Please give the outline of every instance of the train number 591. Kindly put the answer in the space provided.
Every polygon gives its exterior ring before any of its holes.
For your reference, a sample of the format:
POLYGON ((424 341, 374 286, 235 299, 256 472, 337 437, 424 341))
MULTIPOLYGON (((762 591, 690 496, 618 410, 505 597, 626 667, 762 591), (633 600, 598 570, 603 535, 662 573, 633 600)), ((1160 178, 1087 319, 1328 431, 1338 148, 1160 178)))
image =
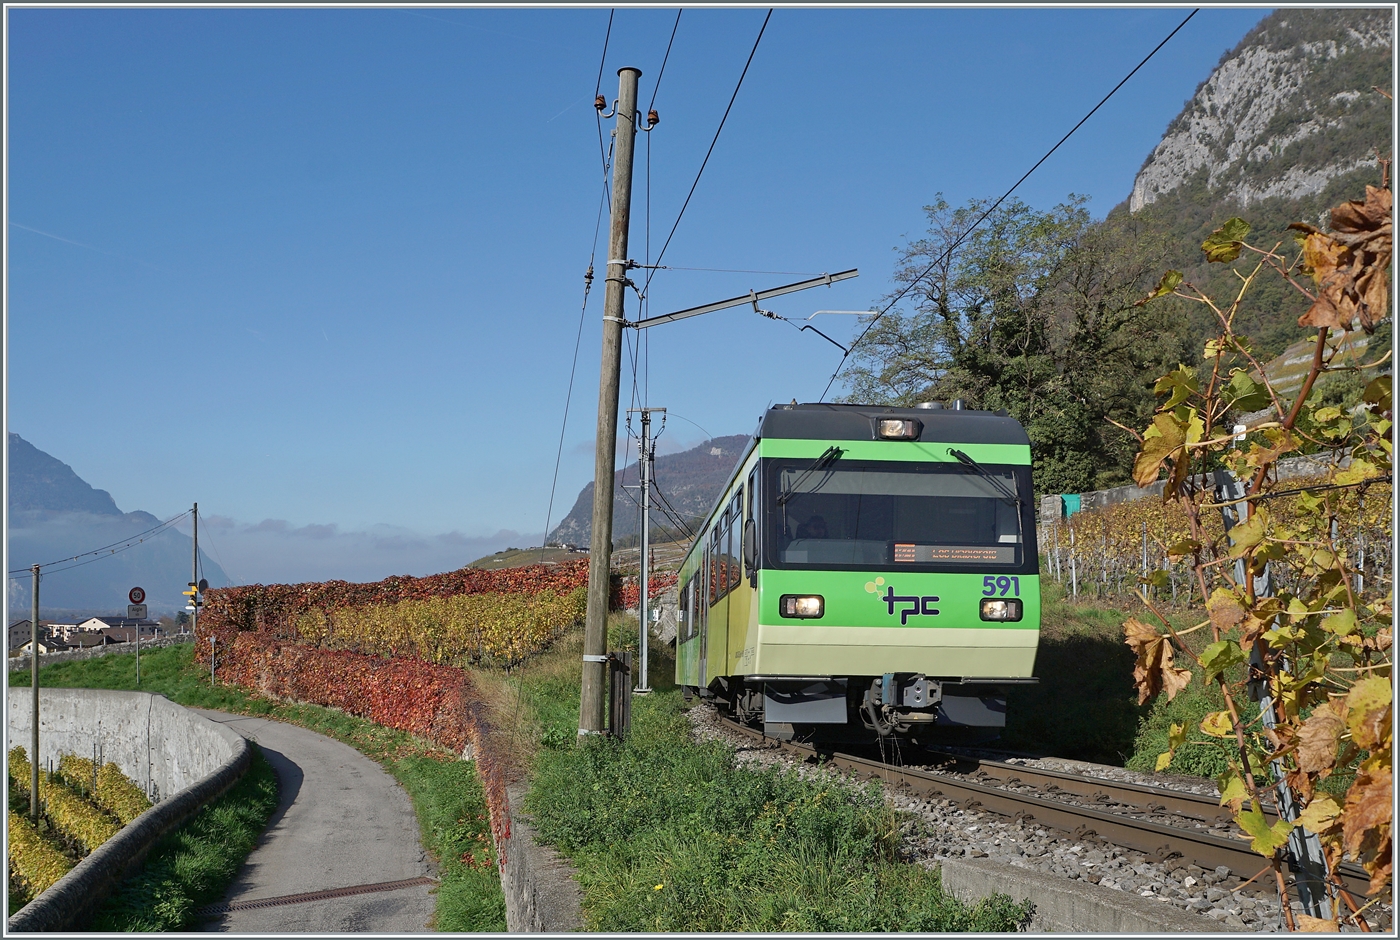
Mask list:
POLYGON ((986 575, 984 579, 982 596, 1007 596, 1008 592, 1019 597, 1019 578, 1015 576, 996 576, 986 575))

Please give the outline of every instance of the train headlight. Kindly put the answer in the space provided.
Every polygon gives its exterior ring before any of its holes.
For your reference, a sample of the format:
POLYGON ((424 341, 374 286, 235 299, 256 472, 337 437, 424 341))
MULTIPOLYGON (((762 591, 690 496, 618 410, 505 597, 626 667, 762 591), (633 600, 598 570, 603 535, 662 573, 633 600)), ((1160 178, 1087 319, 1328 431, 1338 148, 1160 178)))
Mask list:
POLYGON ((916 419, 879 418, 877 422, 877 434, 879 438, 890 440, 916 440, 920 437, 922 430, 922 423, 916 419))
POLYGON ((982 621, 1021 621, 1023 613, 1023 605, 1021 600, 1013 598, 1004 599, 984 598, 980 604, 980 617, 982 621))
POLYGON ((780 615, 785 618, 802 619, 817 619, 822 617, 824 612, 824 598, 820 595, 781 595, 779 606, 780 615))

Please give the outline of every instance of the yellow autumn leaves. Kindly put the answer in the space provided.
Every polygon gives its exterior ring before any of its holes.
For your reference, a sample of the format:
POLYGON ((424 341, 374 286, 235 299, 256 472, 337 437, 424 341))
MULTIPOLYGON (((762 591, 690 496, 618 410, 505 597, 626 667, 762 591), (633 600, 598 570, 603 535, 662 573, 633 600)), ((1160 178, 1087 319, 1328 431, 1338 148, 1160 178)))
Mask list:
MULTIPOLYGON (((9 811, 8 857, 12 878, 22 886, 24 894, 32 898, 48 888, 74 866, 75 861, 62 847, 81 857, 89 854, 151 805, 142 792, 111 762, 98 768, 97 789, 92 789, 93 761, 64 754, 60 759, 59 773, 52 778, 46 771, 39 774, 39 796, 43 809, 38 827, 25 815, 9 811)), ((24 747, 14 747, 8 754, 8 769, 11 799, 27 802, 32 772, 24 747)))
POLYGON ((586 589, 580 588, 564 595, 548 590, 535 595, 495 593, 475 594, 402 601, 394 604, 307 611, 297 618, 296 627, 302 640, 329 649, 344 649, 379 656, 409 656, 437 664, 466 665, 512 665, 545 648, 585 615, 586 589))

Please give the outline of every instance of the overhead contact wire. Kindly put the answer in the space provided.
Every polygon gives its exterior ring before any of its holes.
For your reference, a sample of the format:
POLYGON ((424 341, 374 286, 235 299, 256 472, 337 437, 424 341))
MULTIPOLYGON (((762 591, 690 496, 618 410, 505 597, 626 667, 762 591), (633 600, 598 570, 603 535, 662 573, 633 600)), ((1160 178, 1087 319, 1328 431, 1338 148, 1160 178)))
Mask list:
MULTIPOLYGON (((734 90, 710 145, 674 224, 656 259, 658 265, 664 256, 696 189, 722 131, 749 69, 773 12, 770 7, 759 31, 734 90)), ((654 269, 649 272, 642 291, 646 294, 646 289, 655 273, 654 269)))
POLYGON ((952 252, 993 212, 1008 198, 1125 84, 1200 11, 1197 7, 1151 51, 1140 62, 1009 189, 989 208, 985 211, 936 259, 932 262, 875 315, 845 353, 828 382, 819 401, 824 399, 850 355, 878 321, 900 300, 932 271, 950 257, 952 252))
MULTIPOLYGON (((589 265, 585 274, 585 282, 564 408, 560 434, 547 509, 546 524, 543 532, 540 560, 544 559, 552 518, 552 508, 557 492, 557 484, 572 395, 572 388, 576 378, 577 361, 593 277, 593 264, 596 259, 602 212, 607 203, 610 192, 608 177, 610 162, 611 148, 604 148, 601 127, 601 113, 595 109, 602 166, 602 192, 595 222, 595 230, 589 257, 589 265)), ((595 82, 595 98, 599 94, 615 9, 610 12, 597 78, 595 82)))

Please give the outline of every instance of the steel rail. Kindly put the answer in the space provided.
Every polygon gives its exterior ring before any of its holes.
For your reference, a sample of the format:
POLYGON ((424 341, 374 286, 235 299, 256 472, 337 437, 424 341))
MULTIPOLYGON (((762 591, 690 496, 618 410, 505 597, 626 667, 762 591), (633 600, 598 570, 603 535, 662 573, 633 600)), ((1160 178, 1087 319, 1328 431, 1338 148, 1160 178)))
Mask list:
MULTIPOLYGON (((932 757, 946 761, 939 769, 954 771, 977 780, 990 779, 1004 786, 1021 784, 1033 786, 1048 792, 1057 790, 1103 803, 1116 802, 1139 807, 1145 812, 1165 812, 1199 820, 1209 825, 1233 823, 1233 814, 1214 797, 1188 792, 1045 769, 937 751, 932 751, 932 757)), ((1265 813, 1272 816, 1272 807, 1265 806, 1265 813)))
MULTIPOLYGON (((899 767, 838 752, 820 752, 811 746, 767 738, 762 732, 721 717, 724 726, 752 738, 762 740, 811 762, 821 759, 870 781, 876 780, 923 795, 947 799, 965 811, 989 812, 1049 826, 1078 838, 1094 838, 1143 853, 1163 861, 1177 856, 1207 869, 1225 866, 1243 881, 1252 878, 1266 860, 1251 849, 1244 836, 1230 838, 1204 832, 1198 832, 1005 789, 948 774, 937 774, 899 767)), ((1345 886, 1357 899, 1366 897, 1370 879, 1359 866, 1344 864, 1337 869, 1345 886)))

